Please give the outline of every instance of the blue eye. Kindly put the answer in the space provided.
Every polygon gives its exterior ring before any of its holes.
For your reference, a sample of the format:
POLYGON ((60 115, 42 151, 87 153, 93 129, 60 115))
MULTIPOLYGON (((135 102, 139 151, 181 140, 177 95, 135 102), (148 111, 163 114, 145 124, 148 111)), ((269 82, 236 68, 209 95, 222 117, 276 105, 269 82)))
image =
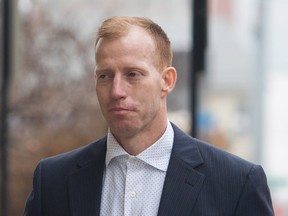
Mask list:
POLYGON ((141 76, 142 75, 141 72, 132 70, 132 71, 127 72, 126 75, 128 78, 133 79, 139 79, 141 76))
POLYGON ((99 72, 97 75, 97 81, 100 82, 105 82, 109 80, 113 77, 113 74, 108 72, 99 72))
POLYGON ((106 74, 102 74, 98 76, 98 79, 104 79, 108 76, 106 74))
POLYGON ((130 77, 137 77, 135 76, 139 75, 139 73, 132 71, 133 72, 129 72, 128 75, 130 77))

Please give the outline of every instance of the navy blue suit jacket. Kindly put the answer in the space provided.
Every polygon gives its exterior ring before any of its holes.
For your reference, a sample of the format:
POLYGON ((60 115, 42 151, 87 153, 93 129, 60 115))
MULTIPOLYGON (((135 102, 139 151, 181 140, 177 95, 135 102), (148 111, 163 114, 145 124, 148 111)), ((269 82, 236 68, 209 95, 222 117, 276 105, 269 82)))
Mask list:
MULTIPOLYGON (((269 190, 263 169, 259 166, 246 161, 187 135, 173 124, 175 135, 173 148, 165 180, 158 212, 158 216, 184 216, 188 215, 199 216, 267 216, 274 215, 269 190)), ((25 216, 99 216, 100 208, 103 174, 106 150, 106 137, 93 143, 76 150, 43 160, 39 163, 34 173, 33 190, 27 200, 25 212, 25 216)))

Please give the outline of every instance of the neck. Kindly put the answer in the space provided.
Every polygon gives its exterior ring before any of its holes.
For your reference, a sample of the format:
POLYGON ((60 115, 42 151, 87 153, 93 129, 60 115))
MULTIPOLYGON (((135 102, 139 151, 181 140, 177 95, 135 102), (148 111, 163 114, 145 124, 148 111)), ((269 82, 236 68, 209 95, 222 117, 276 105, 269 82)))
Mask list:
POLYGON ((135 156, 139 154, 148 148, 152 145, 158 140, 159 140, 164 133, 167 127, 167 119, 158 125, 158 126, 156 131, 155 127, 147 128, 141 132, 134 136, 128 137, 120 137, 114 136, 116 139, 125 150, 128 153, 135 156))

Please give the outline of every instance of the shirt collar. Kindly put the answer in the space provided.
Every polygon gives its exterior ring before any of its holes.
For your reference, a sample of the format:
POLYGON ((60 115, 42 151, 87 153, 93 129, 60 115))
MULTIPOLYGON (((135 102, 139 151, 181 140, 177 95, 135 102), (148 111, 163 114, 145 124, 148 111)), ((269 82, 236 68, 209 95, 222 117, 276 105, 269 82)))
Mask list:
POLYGON ((122 147, 118 142, 109 129, 108 131, 107 140, 107 144, 106 161, 106 168, 112 159, 121 155, 128 155, 128 154, 122 147))
MULTIPOLYGON (((166 130, 159 140, 158 140, 148 148, 135 157, 154 167, 158 169, 163 171, 167 171, 168 166, 172 149, 174 137, 174 131, 172 127, 170 122, 168 121, 166 130)), ((107 141, 106 165, 107 166, 113 158, 117 157, 121 155, 129 155, 122 147, 117 141, 113 135, 112 134, 110 130, 108 130, 107 141)))

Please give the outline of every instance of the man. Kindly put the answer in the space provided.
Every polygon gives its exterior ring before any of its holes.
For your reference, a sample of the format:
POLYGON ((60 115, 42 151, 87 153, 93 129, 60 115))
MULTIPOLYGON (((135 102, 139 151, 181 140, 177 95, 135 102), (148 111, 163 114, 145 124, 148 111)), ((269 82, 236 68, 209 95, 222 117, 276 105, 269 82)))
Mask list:
POLYGON ((27 201, 25 215, 30 216, 93 216, 97 215, 106 216, 132 215, 150 216, 155 215, 170 216, 183 216, 187 215, 200 216, 212 215, 223 216, 239 215, 246 216, 265 216, 274 215, 269 190, 264 172, 262 168, 193 138, 187 135, 167 120, 166 98, 173 89, 177 78, 176 70, 172 66, 172 53, 169 39, 161 28, 149 19, 134 17, 113 17, 103 22, 97 33, 95 52, 96 66, 95 73, 96 91, 101 109, 109 127, 107 137, 76 150, 43 160, 37 166, 34 176, 33 189, 27 201))

